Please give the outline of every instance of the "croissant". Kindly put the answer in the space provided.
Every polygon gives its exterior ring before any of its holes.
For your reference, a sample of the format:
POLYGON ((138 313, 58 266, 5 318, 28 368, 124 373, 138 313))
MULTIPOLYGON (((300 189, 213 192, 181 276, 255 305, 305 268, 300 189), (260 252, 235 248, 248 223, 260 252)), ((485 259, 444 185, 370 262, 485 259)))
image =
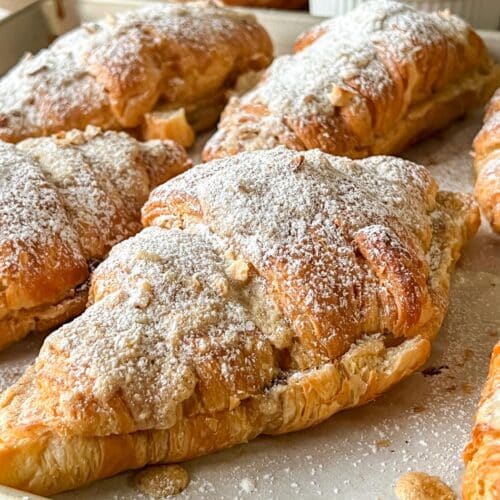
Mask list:
POLYGON ((93 274, 89 308, 79 317, 48 336, 36 361, 0 399, 0 484, 48 495, 147 464, 182 461, 250 440, 260 434, 281 434, 317 424, 342 409, 366 403, 421 366, 429 355, 431 345, 446 312, 451 269, 467 239, 478 229, 479 213, 472 196, 438 191, 435 181, 424 168, 399 158, 375 157, 357 162, 315 150, 303 153, 280 149, 245 153, 199 166, 155 189, 142 211, 145 230, 116 246, 93 274))
POLYGON ((466 467, 462 485, 462 491, 464 500, 481 499, 495 499, 500 498, 500 373, 500 342, 498 342, 493 351, 487 380, 483 390, 472 433, 472 440, 467 446, 464 452, 464 459, 466 467))
POLYGON ((272 148, 280 144, 296 150, 319 148, 328 153, 358 158, 379 154, 395 154, 418 139, 446 125, 473 107, 486 101, 500 82, 500 65, 494 65, 480 37, 463 21, 447 12, 431 13, 420 12, 407 5, 387 0, 365 2, 346 15, 328 20, 301 35, 295 44, 295 54, 280 57, 265 71, 259 84, 243 96, 232 98, 222 115, 218 130, 205 147, 203 154, 205 160, 231 155, 241 151, 272 148))
POLYGON ((59 38, 47 49, 34 56, 28 55, 0 80, 0 140, 16 142, 28 137, 41 136, 62 130, 83 129, 90 123, 105 129, 134 129, 145 138, 170 138, 189 146, 197 129, 214 126, 225 103, 225 92, 232 87, 239 75, 268 66, 272 58, 272 45, 268 35, 252 16, 240 14, 208 2, 190 2, 183 5, 159 5, 121 14, 96 23, 87 24, 59 38))
POLYGON ((155 141, 140 143, 123 133, 111 132, 102 133, 98 128, 89 127, 85 132, 75 130, 52 137, 28 139, 16 145, 0 142, 0 349, 33 331, 45 331, 79 314, 85 307, 88 294, 87 279, 91 268, 106 255, 111 246, 140 230, 140 209, 146 200, 151 189, 191 166, 191 162, 181 147, 170 141, 155 141))
POLYGON ((474 140, 474 148, 475 156, 474 165, 477 177, 475 187, 475 195, 484 213, 495 231, 500 233, 500 87, 490 102, 487 108, 484 125, 474 140))

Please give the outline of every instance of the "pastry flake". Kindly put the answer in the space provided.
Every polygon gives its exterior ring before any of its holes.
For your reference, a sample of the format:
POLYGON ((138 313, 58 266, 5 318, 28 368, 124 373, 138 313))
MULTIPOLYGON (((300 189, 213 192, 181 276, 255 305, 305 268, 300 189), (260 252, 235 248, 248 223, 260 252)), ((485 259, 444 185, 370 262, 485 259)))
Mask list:
POLYGON ((398 500, 456 500, 457 497, 451 488, 442 481, 439 477, 420 472, 410 472, 400 477, 396 483, 395 492, 398 500))

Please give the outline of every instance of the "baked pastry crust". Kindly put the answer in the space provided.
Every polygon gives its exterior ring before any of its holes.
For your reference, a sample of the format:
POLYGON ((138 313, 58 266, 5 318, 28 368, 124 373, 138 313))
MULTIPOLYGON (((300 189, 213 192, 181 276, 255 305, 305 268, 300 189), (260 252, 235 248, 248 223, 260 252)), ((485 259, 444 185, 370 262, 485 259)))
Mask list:
POLYGON ((472 433, 472 439, 464 451, 464 459, 466 467, 462 485, 462 493, 465 500, 479 499, 492 500, 500 498, 500 358, 500 342, 493 348, 488 377, 483 390, 472 433))
POLYGON ((433 13, 420 12, 407 5, 387 0, 365 2, 346 15, 328 20, 300 36, 295 45, 295 54, 277 58, 263 74, 260 84, 244 96, 232 98, 222 115, 218 130, 205 147, 203 155, 205 160, 231 155, 245 150, 268 149, 280 144, 299 150, 319 148, 328 153, 358 158, 380 154, 395 154, 423 136, 443 127, 470 109, 487 101, 500 81, 500 66, 494 65, 481 38, 462 20, 445 12, 433 13))
POLYGON ((50 137, 29 139, 15 145, 0 142, 0 349, 24 336, 31 331, 45 331, 79 314, 85 307, 88 294, 87 280, 90 268, 102 260, 111 246, 141 230, 140 211, 152 188, 190 167, 191 163, 183 149, 171 141, 154 141, 140 143, 124 133, 104 132, 89 126, 84 132, 76 130, 50 137))
POLYGON ((198 166, 156 189, 143 209, 144 231, 112 248, 109 256, 93 274, 89 309, 48 337, 35 363, 0 399, 0 483, 47 495, 150 463, 177 462, 247 441, 261 434, 281 434, 314 425, 340 410, 368 402, 425 363, 446 311, 451 270, 464 244, 479 227, 478 209, 471 195, 441 192, 426 169, 399 158, 375 157, 357 162, 315 151, 301 153, 279 148, 267 151, 250 152, 198 166))
POLYGON ((474 140, 474 165, 476 173, 475 195, 485 215, 490 223, 493 230, 500 233, 500 87, 489 103, 486 112, 483 127, 474 140))
MULTIPOLYGON (((174 110, 186 107, 196 108, 198 101, 205 102, 208 97, 231 88, 239 75, 252 70, 259 70, 268 65, 272 58, 272 45, 268 35, 253 16, 237 13, 209 2, 159 5, 125 13, 94 23, 89 23, 59 38, 47 49, 26 57, 13 68, 0 82, 0 139, 9 142, 17 142, 28 137, 41 136, 62 130, 83 129, 90 123, 105 129, 124 129, 142 127, 144 115, 160 103, 174 110)), ((148 138, 168 138, 152 136, 154 130, 148 133, 148 138)))

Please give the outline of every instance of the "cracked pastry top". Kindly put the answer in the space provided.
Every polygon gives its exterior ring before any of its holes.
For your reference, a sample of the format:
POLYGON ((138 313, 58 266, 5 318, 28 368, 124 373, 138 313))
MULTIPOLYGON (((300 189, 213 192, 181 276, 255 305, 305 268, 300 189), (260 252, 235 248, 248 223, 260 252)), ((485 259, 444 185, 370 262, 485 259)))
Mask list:
POLYGON ((106 129, 133 129, 147 139, 170 138, 187 146, 192 143, 195 131, 214 125, 225 103, 226 93, 235 83, 238 76, 250 71, 257 71, 268 65, 272 58, 272 45, 268 35, 251 15, 240 14, 206 1, 160 5, 119 14, 95 23, 88 23, 58 38, 49 48, 25 57, 0 80, 0 139, 10 142, 75 128, 83 130, 88 123, 106 129))
POLYGON ((473 107, 485 102, 500 83, 500 66, 493 63, 481 38, 468 24, 447 12, 426 13, 397 2, 384 0, 364 2, 348 14, 325 21, 300 36, 295 45, 295 53, 277 58, 263 74, 259 84, 243 96, 232 98, 222 115, 218 130, 205 147, 204 160, 231 155, 242 151, 272 148, 280 144, 299 150, 319 148, 328 153, 356 158, 379 154, 395 154, 423 136, 443 127, 473 107))
POLYGON ((314 150, 302 153, 281 148, 245 153, 197 166, 154 190, 141 213, 145 228, 137 235, 115 246, 93 274, 87 311, 46 338, 37 360, 0 399, 0 484, 48 495, 150 463, 177 462, 247 441, 261 434, 279 434, 315 425, 340 410, 368 402, 426 362, 446 311, 451 271, 465 243, 477 230, 480 215, 472 196, 440 191, 426 168, 395 157, 376 157, 355 161, 314 150))

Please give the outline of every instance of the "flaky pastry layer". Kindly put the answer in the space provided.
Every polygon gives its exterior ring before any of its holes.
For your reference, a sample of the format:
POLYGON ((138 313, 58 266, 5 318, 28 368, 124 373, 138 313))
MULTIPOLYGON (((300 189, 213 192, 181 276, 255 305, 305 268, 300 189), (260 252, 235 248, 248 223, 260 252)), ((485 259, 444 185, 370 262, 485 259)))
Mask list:
POLYGON ((489 103, 485 114, 484 125, 474 140, 474 165, 476 173, 475 195, 493 230, 500 233, 500 87, 489 103))
POLYGON ((466 467, 462 485, 462 492, 464 500, 492 500, 500 498, 500 342, 493 348, 487 381, 484 386, 472 433, 472 439, 464 451, 464 459, 466 467))

